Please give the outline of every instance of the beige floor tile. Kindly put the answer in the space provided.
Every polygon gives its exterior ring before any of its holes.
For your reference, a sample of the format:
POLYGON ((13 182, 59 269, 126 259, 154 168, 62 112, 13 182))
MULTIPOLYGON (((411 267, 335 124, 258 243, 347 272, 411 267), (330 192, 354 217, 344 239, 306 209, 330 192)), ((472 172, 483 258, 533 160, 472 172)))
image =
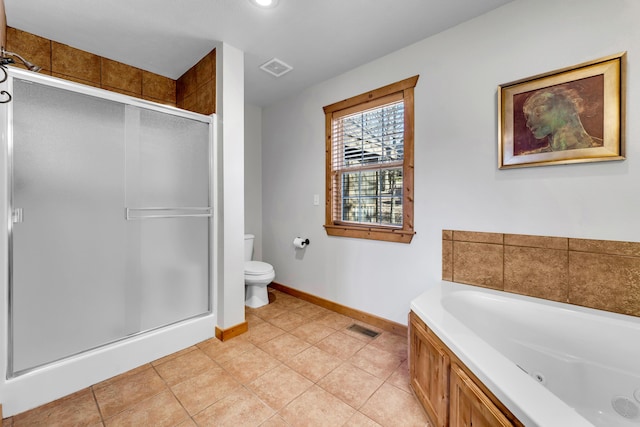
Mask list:
POLYGON ((282 408, 313 385, 313 383, 292 369, 283 364, 266 373, 247 385, 247 387, 251 390, 261 399, 276 411, 282 408))
POLYGON ((305 317, 309 319, 317 319, 325 316, 333 312, 317 305, 309 303, 305 303, 294 310, 294 312, 305 317))
POLYGON ((329 311, 326 315, 316 319, 321 323, 336 330, 342 330, 354 323, 355 323, 354 319, 334 312, 329 311))
POLYGON ((363 406, 360 410, 363 414, 385 427, 405 426, 410 427, 428 426, 428 422, 423 409, 413 395, 397 388, 385 382, 363 406))
POLYGON ((149 369, 143 370, 135 374, 123 376, 118 380, 107 384, 94 386, 94 394, 103 417, 108 418, 136 404, 167 389, 165 382, 149 364, 149 369))
POLYGON ((380 427, 380 425, 363 414, 357 411, 347 422, 344 427, 380 427))
POLYGON ((150 363, 155 366, 166 362, 169 361, 186 354, 192 351, 196 350, 197 346, 191 346, 174 353, 173 353, 161 358, 150 363))
POLYGON ((103 381, 92 386, 94 390, 97 388, 103 387, 119 381, 127 377, 136 375, 141 372, 152 367, 151 362, 146 364, 142 365, 126 372, 103 381))
POLYGON ((216 367, 197 376, 176 385, 171 388, 173 392, 188 413, 193 416, 210 405, 216 402, 239 389, 242 386, 236 381, 222 367, 216 367))
POLYGON ((188 418, 177 425, 176 427, 198 427, 194 420, 190 418, 188 418))
POLYGON ((265 320, 264 320, 252 313, 245 312, 245 320, 248 324, 249 328, 265 322, 265 320))
POLYGON ((316 382, 343 363, 341 359, 323 351, 316 347, 310 347, 287 361, 285 363, 297 372, 314 382, 316 382))
POLYGON ((408 352, 407 347, 407 337, 403 335, 399 335, 388 332, 384 332, 379 336, 375 340, 371 341, 371 345, 389 352, 393 353, 402 360, 406 360, 408 352))
POLYGON ((257 397, 243 386, 240 389, 223 399, 208 407, 197 415, 193 417, 198 426, 205 427, 205 426, 226 427, 224 426, 236 427, 241 426, 246 427, 259 426, 274 414, 274 411, 266 405, 257 397))
POLYGON ((348 363, 344 363, 320 380, 316 384, 351 406, 355 409, 359 409, 365 402, 382 384, 384 381, 363 370, 348 363))
POLYGON ((264 320, 269 320, 272 318, 285 313, 289 311, 287 308, 281 305, 275 304, 269 304, 262 307, 253 310, 252 314, 257 316, 264 320))
POLYGON ((236 380, 243 384, 247 384, 280 364, 278 360, 259 348, 255 349, 244 353, 232 360, 226 362, 221 366, 236 380))
POLYGON ((270 299, 270 303, 280 305, 287 308, 291 311, 296 309, 308 303, 300 299, 284 293, 275 291, 277 292, 269 292, 270 299))
POLYGON ((348 359, 367 344, 355 338, 349 336, 341 332, 335 332, 317 343, 316 346, 322 350, 327 352, 344 360, 348 359))
POLYGON ((290 427, 290 426, 280 415, 276 414, 259 426, 262 427, 290 427))
POLYGON ((110 418, 105 419, 105 427, 126 426, 152 426, 156 427, 171 426, 177 425, 188 418, 188 414, 169 390, 167 390, 128 409, 110 418))
POLYGON ((215 340, 218 342, 212 342, 207 345, 202 346, 201 349, 205 354, 218 363, 222 364, 237 357, 243 353, 248 351, 255 350, 255 346, 249 339, 249 337, 244 334, 226 341, 215 340))
POLYGON ((214 337, 213 337, 206 340, 200 342, 195 345, 198 348, 202 349, 202 347, 203 347, 218 343, 222 343, 221 342, 218 338, 214 337))
POLYGON ((101 418, 93 394, 90 389, 83 389, 83 390, 51 403, 17 415, 13 417, 13 427, 32 426, 89 426, 100 422, 101 418))
POLYGON ((398 367, 402 362, 402 360, 394 354, 370 345, 367 345, 361 349, 348 360, 354 365, 384 380, 388 378, 398 367))
POLYGON ((221 347, 223 342, 218 339, 218 338, 214 337, 204 341, 197 343, 196 346, 198 349, 202 350, 205 348, 216 348, 221 347))
POLYGON ((411 393, 410 384, 410 378, 409 371, 408 362, 406 359, 394 372, 387 380, 386 382, 399 388, 410 393, 411 393))
POLYGON ((269 323, 286 331, 290 331, 303 324, 308 321, 308 319, 299 314, 291 312, 284 312, 284 313, 269 319, 269 323))
POLYGON ((201 350, 197 349, 162 364, 155 365, 155 368, 168 385, 171 386, 194 377, 201 373, 218 366, 216 363, 201 350))
POLYGON ((318 342, 329 335, 335 332, 335 330, 318 322, 313 320, 299 326, 291 331, 290 333, 312 344, 314 344, 318 342))
POLYGON ((331 427, 344 425, 355 412, 354 409, 336 397, 319 387, 314 385, 279 412, 286 422, 293 426, 304 426, 308 427, 323 426, 331 427))
POLYGON ((303 351, 311 345, 303 340, 295 336, 288 333, 285 333, 274 338, 266 342, 258 344, 259 347, 276 358, 281 361, 285 361, 303 351))
POLYGON ((255 315, 257 309, 252 308, 247 306, 246 305, 244 309, 245 313, 245 316, 250 315, 255 315))
POLYGON ((285 333, 285 331, 267 322, 263 322, 255 326, 250 326, 247 335, 248 335, 247 340, 254 344, 257 344, 268 341, 276 337, 285 333))

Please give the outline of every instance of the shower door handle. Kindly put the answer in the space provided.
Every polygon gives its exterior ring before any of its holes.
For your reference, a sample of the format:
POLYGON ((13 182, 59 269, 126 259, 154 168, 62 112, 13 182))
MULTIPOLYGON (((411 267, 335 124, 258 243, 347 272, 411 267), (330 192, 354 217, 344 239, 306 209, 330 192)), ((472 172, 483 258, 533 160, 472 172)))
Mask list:
POLYGON ((166 218, 203 217, 212 217, 212 207, 186 207, 182 208, 154 207, 150 208, 125 208, 125 219, 130 220, 153 219, 166 218))
POLYGON ((12 223, 16 224, 18 223, 22 223, 24 219, 23 214, 23 209, 21 208, 16 208, 12 210, 12 223))

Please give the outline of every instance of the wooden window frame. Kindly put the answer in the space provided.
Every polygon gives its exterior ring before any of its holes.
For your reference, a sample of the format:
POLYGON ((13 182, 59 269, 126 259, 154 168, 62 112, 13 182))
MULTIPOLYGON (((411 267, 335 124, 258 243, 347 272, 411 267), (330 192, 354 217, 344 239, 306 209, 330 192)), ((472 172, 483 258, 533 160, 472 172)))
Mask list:
POLYGON ((406 79, 344 100, 324 107, 325 117, 326 149, 325 177, 326 191, 325 228, 327 235, 405 243, 410 243, 415 233, 414 228, 414 100, 414 89, 420 76, 417 75, 406 79), (345 110, 350 113, 367 110, 381 103, 381 99, 398 95, 404 101, 404 157, 402 169, 403 173, 403 222, 402 227, 385 226, 372 224, 360 224, 340 221, 334 217, 334 204, 336 199, 334 195, 332 155, 333 149, 332 130, 333 120, 345 115, 345 110))

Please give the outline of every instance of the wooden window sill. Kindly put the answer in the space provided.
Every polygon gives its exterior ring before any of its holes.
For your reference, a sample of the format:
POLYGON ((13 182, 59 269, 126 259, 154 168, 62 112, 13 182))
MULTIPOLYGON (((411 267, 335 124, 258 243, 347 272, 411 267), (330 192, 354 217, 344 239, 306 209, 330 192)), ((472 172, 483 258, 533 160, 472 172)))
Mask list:
POLYGON ((402 243, 410 243, 416 232, 401 229, 364 226, 342 225, 336 225, 326 224, 324 226, 328 236, 333 236, 359 238, 365 239, 386 241, 402 243))

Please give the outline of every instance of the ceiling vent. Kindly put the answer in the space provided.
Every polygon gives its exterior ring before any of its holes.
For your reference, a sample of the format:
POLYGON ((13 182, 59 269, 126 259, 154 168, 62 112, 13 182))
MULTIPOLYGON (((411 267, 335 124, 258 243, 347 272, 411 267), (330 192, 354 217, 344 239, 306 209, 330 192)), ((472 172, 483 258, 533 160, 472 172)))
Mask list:
POLYGON ((276 77, 280 77, 293 69, 291 66, 276 58, 274 58, 260 66, 261 69, 270 74, 276 77))

